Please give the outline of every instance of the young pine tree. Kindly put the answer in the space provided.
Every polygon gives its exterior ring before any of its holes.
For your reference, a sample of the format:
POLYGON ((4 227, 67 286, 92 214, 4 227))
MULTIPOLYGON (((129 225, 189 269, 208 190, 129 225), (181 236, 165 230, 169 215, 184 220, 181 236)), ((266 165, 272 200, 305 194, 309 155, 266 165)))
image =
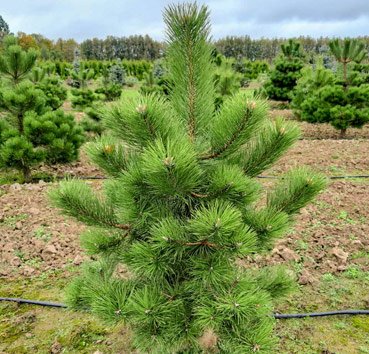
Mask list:
POLYGON ((309 71, 305 71, 304 76, 299 81, 295 91, 295 96, 293 101, 293 105, 301 119, 313 123, 329 123, 334 127, 340 131, 340 137, 345 138, 348 127, 355 127, 359 128, 369 121, 369 85, 367 81, 365 70, 359 71, 355 70, 358 64, 365 58, 366 54, 363 44, 354 40, 346 39, 342 42, 335 40, 329 43, 333 54, 342 67, 342 74, 334 75, 332 71, 320 68, 316 69, 310 80, 309 77, 309 71))
POLYGON ((293 41, 294 40, 289 40, 289 42, 281 45, 281 55, 274 61, 274 69, 270 73, 270 78, 265 87, 266 92, 271 99, 282 101, 290 101, 293 90, 296 85, 297 81, 301 75, 301 70, 304 65, 302 59, 303 55, 300 48, 300 44, 293 41))
POLYGON ((86 264, 82 275, 74 281, 68 292, 69 305, 77 309, 88 309, 106 321, 128 323, 134 334, 134 345, 141 353, 235 353, 272 352, 275 344, 273 309, 273 300, 287 293, 293 283, 283 270, 271 267, 259 270, 239 268, 235 263, 238 258, 267 249, 290 228, 295 214, 311 200, 325 185, 325 179, 303 168, 290 171, 269 191, 264 206, 260 202, 262 187, 254 177, 274 163, 299 137, 297 126, 278 120, 272 124, 267 118, 266 103, 240 93, 226 99, 219 112, 215 110, 214 68, 211 58, 212 49, 209 43, 209 16, 207 8, 191 4, 168 6, 164 14, 168 41, 168 69, 173 86, 168 100, 154 95, 148 95, 107 108, 104 119, 114 136, 106 137, 89 148, 90 157, 111 176, 100 195, 81 181, 65 181, 51 193, 52 201, 66 213, 91 226, 82 237, 83 246, 97 261, 86 264), (122 275, 122 265, 127 271, 122 275))
POLYGON ((49 163, 70 161, 77 157, 78 149, 84 139, 81 129, 76 126, 73 116, 67 115, 62 111, 52 111, 49 102, 55 102, 55 97, 46 96, 42 90, 28 79, 35 65, 37 56, 33 50, 25 51, 17 44, 16 38, 7 36, 4 40, 4 51, 0 58, 0 77, 6 82, 0 89, 0 109, 4 111, 0 121, 0 167, 13 168, 18 169, 23 175, 23 180, 27 182, 31 180, 31 167, 45 161, 49 163))

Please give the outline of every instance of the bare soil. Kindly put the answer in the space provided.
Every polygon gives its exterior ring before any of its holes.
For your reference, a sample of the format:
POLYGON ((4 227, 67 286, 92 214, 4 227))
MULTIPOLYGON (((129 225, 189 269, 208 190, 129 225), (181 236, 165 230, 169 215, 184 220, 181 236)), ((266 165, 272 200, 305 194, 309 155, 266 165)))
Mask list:
MULTIPOLYGON (((296 220, 296 226, 287 237, 277 243, 271 255, 256 257, 257 264, 298 262, 301 266, 300 275, 316 275, 327 272, 333 273, 343 271, 350 265, 358 265, 364 270, 368 270, 369 259, 366 253, 369 248, 369 181, 363 180, 338 180, 332 182, 327 190, 312 204, 301 211, 296 220)), ((42 182, 35 184, 17 184, 1 186, 0 235, 0 274, 4 277, 20 275, 36 275, 48 270, 64 268, 71 264, 79 265, 85 257, 79 247, 78 236, 84 229, 83 225, 70 218, 63 217, 48 201, 47 192, 54 184, 42 182)), ((346 172, 358 174, 369 170, 368 141, 300 141, 272 170, 265 173, 277 175, 296 165, 308 165, 329 174, 332 166, 337 166, 346 172)), ((67 172, 76 175, 102 175, 84 159, 66 167, 57 166, 57 174, 67 172)), ((98 188, 102 181, 88 182, 98 188)), ((266 183, 272 186, 273 180, 266 183)))
MULTIPOLYGON (((298 120, 291 109, 273 109, 269 111, 269 115, 272 119, 278 117, 282 117, 288 120, 294 120, 300 127, 303 139, 340 139, 340 132, 331 125, 326 123, 318 124, 313 124, 306 122, 298 120)), ((369 139, 369 125, 366 125, 361 128, 350 128, 347 130, 345 139, 349 140, 354 139, 369 139)))

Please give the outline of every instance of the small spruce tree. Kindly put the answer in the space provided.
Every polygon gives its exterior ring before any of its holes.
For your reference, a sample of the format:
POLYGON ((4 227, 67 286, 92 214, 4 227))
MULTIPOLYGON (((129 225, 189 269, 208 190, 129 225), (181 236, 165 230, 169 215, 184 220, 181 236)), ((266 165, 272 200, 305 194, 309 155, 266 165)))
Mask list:
POLYGON ((116 63, 112 66, 110 67, 109 72, 109 79, 110 83, 115 84, 122 86, 125 84, 125 72, 120 59, 117 59, 116 63))
POLYGON ((103 95, 105 101, 112 101, 117 99, 121 96, 122 88, 125 83, 125 72, 122 66, 120 59, 118 59, 116 63, 109 68, 107 66, 103 66, 101 71, 102 73, 102 82, 103 86, 96 89, 95 93, 103 95))
POLYGON ((269 98, 281 101, 290 101, 293 90, 297 83, 297 81, 301 75, 301 69, 303 68, 304 64, 302 59, 303 55, 300 48, 300 44, 289 39, 288 43, 281 45, 281 54, 274 62, 274 69, 270 73, 270 79, 265 85, 265 89, 269 97, 269 98))
POLYGON ((100 196, 82 181, 67 181, 51 192, 52 201, 66 213, 91 226, 82 237, 83 246, 97 261, 86 264, 83 273, 69 288, 68 304, 77 309, 88 309, 110 323, 124 322, 130 325, 134 334, 134 345, 141 353, 234 353, 273 352, 276 337, 273 333, 272 301, 289 291, 293 283, 283 270, 272 267, 256 270, 240 268, 235 264, 238 258, 267 249, 289 229, 296 213, 310 201, 325 185, 325 178, 304 168, 290 171, 268 192, 265 205, 260 204, 261 186, 254 177, 274 163, 300 136, 295 125, 279 120, 272 122, 268 121, 265 102, 239 93, 225 100, 220 110, 215 110, 214 65, 211 59, 212 48, 209 43, 209 15, 206 7, 193 4, 168 6, 164 14, 168 41, 168 73, 173 83, 168 100, 156 95, 146 95, 134 100, 117 103, 105 110, 105 123, 114 135, 89 146, 88 152, 92 159, 110 175, 100 196), (122 264, 127 268, 124 276, 120 271, 122 264))
POLYGON ((7 23, 0 14, 0 41, 7 35, 9 34, 9 27, 7 23))

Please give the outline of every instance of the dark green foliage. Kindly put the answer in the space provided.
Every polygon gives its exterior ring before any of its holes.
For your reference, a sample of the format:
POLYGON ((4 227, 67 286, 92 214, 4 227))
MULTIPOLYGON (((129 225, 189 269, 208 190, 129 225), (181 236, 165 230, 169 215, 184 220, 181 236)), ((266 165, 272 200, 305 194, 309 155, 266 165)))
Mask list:
POLYGON ((122 90, 122 89, 121 85, 117 84, 108 84, 108 85, 101 87, 95 90, 95 93, 104 95, 103 96, 105 101, 113 101, 117 99, 121 96, 122 90))
POLYGON ((301 50, 301 46, 299 42, 295 42, 293 39, 289 39, 287 43, 285 43, 281 44, 281 50, 284 56, 289 59, 296 58, 303 58, 304 56, 301 50))
POLYGON ((0 72, 6 79, 6 84, 0 88, 0 105, 6 113, 0 124, 0 167, 6 167, 15 168, 21 171, 26 182, 31 181, 31 167, 43 161, 48 163, 67 162, 76 159, 78 155, 78 149, 83 141, 82 130, 76 126, 73 116, 65 114, 61 111, 50 111, 59 107, 64 101, 66 94, 65 90, 61 88, 59 81, 53 77, 46 77, 43 69, 34 68, 36 57, 33 51, 24 51, 18 46, 15 38, 8 36, 5 40, 5 50, 0 59, 0 72), (33 81, 26 80, 29 76, 33 81))
MULTIPOLYGON (((114 65, 109 68, 105 65, 102 65, 101 69, 103 86, 95 90, 95 93, 103 95, 105 101, 112 101, 118 99, 121 95, 122 87, 125 83, 125 73, 120 60, 118 60, 114 65)), ((96 62, 94 72, 95 72, 97 64, 96 62)))
POLYGON ((341 137, 345 136, 346 130, 350 127, 355 127, 359 128, 369 121, 369 85, 367 82, 367 74, 365 71, 366 66, 361 64, 351 65, 347 65, 351 62, 360 62, 364 57, 363 46, 359 43, 353 40, 346 40, 341 44, 336 40, 331 42, 331 49, 336 58, 342 65, 342 76, 338 75, 336 76, 329 70, 318 67, 315 71, 308 69, 304 72, 304 76, 300 79, 296 88, 292 104, 298 116, 303 120, 313 123, 329 123, 335 128, 340 130, 341 137))
POLYGON ((109 72, 109 81, 113 84, 123 86, 125 83, 125 72, 123 68, 120 60, 118 60, 116 64, 110 67, 109 72))
POLYGON ((25 114, 29 111, 33 111, 39 114, 43 114, 46 110, 45 103, 46 103, 46 99, 42 91, 36 88, 31 82, 27 81, 23 81, 15 86, 5 86, 2 90, 2 104, 5 108, 10 114, 8 118, 16 126, 21 133, 23 130, 23 121, 25 114))
POLYGON ((246 60, 242 58, 238 58, 232 65, 233 69, 237 72, 241 74, 242 76, 240 83, 242 87, 248 86, 249 82, 258 78, 259 74, 266 73, 269 71, 269 66, 267 62, 261 61, 252 61, 246 60))
POLYGON ((350 74, 348 78, 349 82, 349 85, 355 86, 359 86, 362 84, 369 84, 369 64, 358 63, 354 63, 350 68, 349 66, 349 72, 350 74))
POLYGON ((265 85, 266 92, 271 99, 286 101, 292 100, 291 99, 292 92, 297 83, 297 81, 301 75, 301 70, 303 67, 302 55, 299 44, 291 40, 287 44, 283 44, 281 47, 283 55, 279 56, 274 62, 274 68, 270 73, 270 79, 265 85))
POLYGON ((29 141, 26 136, 15 134, 13 136, 7 138, 0 146, 0 167, 5 167, 14 168, 20 170, 23 174, 24 180, 29 182, 30 174, 30 166, 35 165, 43 160, 45 156, 43 149, 38 147, 34 147, 29 141))
POLYGON ((0 72, 4 78, 9 80, 13 84, 17 84, 27 77, 30 72, 36 63, 37 55, 36 51, 30 49, 29 51, 25 51, 18 45, 15 37, 11 36, 7 36, 3 42, 5 49, 0 58, 0 72))
POLYGON ((97 100, 98 100, 99 96, 91 90, 89 89, 82 89, 84 90, 76 89, 72 89, 71 91, 72 95, 73 95, 71 99, 72 107, 75 108, 84 108, 89 107, 97 100))
POLYGON ((288 101, 291 99, 291 95, 292 91, 296 85, 297 81, 300 76, 300 72, 303 67, 303 64, 301 60, 297 58, 287 60, 283 58, 279 58, 274 62, 275 68, 270 73, 270 80, 265 86, 266 91, 269 97, 272 99, 284 101, 288 101))
POLYGON ((81 121, 80 123, 82 127, 86 132, 91 133, 98 135, 101 135, 104 130, 101 119, 102 119, 102 114, 98 108, 94 107, 88 107, 85 111, 86 115, 81 121))
POLYGON ((288 172, 279 183, 268 191, 266 201, 262 202, 262 185, 253 177, 275 162, 298 137, 298 130, 293 124, 278 120, 273 124, 268 119, 265 101, 240 92, 226 99, 220 110, 215 108, 214 64, 211 59, 212 49, 209 43, 209 15, 206 7, 194 4, 170 5, 164 13, 168 40, 168 76, 173 82, 169 96, 151 94, 105 106, 103 122, 112 135, 88 144, 88 155, 110 176, 98 194, 83 181, 66 181, 50 193, 52 200, 65 213, 92 227, 82 236, 83 248, 98 261, 87 264, 80 277, 73 282, 68 292, 68 303, 76 309, 88 309, 109 323, 128 323, 133 330, 133 345, 140 353, 273 353, 277 337, 273 333, 273 300, 289 292, 293 282, 284 270, 269 267, 264 270, 239 268, 236 264, 237 259, 272 247, 274 240, 283 236, 293 223, 293 216, 325 186, 325 178, 305 169, 298 169, 288 172), (120 277, 116 272, 122 264, 127 268, 127 278, 120 277))
POLYGON ((1 15, 0 16, 0 40, 4 38, 4 36, 8 35, 9 33, 9 27, 8 25, 1 15))
POLYGON ((56 74, 60 76, 60 78, 64 80, 65 79, 68 77, 70 69, 71 71, 72 69, 72 67, 70 63, 64 62, 57 62, 59 61, 55 62, 55 68, 56 74))
POLYGON ((45 104, 53 110, 55 110, 61 107, 67 98, 67 90, 62 86, 62 82, 55 76, 48 76, 41 81, 36 83, 35 87, 43 92, 46 100, 45 104))
POLYGON ((346 89, 341 85, 328 85, 314 91, 309 92, 300 106, 299 113, 301 119, 313 123, 329 123, 336 128, 344 132, 350 127, 355 127, 359 128, 369 121, 369 85, 367 84, 356 87, 349 87, 346 89))
POLYGON ((365 47, 364 43, 361 42, 355 39, 345 39, 342 44, 341 41, 337 39, 330 41, 329 46, 333 54, 339 62, 343 63, 344 62, 349 62, 353 61, 359 63, 366 57, 365 47))
POLYGON ((90 80, 94 78, 95 74, 94 70, 89 68, 84 62, 80 62, 78 52, 77 50, 75 53, 75 59, 73 63, 73 68, 70 72, 71 79, 69 83, 72 87, 79 89, 86 89, 90 80))
POLYGON ((49 164, 69 162, 78 159, 78 151, 84 140, 84 136, 81 128, 77 126, 73 115, 69 114, 65 114, 62 110, 57 110, 52 112, 48 112, 42 115, 30 114, 25 117, 24 124, 25 135, 34 146, 43 147, 45 151, 45 161, 49 164))
POLYGON ((97 60, 109 60, 122 59, 135 60, 139 59, 144 60, 153 60, 159 58, 161 54, 163 43, 154 40, 147 35, 144 36, 138 35, 126 37, 117 37, 109 36, 105 39, 96 39, 98 38, 84 40, 80 46, 83 57, 90 60, 92 59, 97 60))

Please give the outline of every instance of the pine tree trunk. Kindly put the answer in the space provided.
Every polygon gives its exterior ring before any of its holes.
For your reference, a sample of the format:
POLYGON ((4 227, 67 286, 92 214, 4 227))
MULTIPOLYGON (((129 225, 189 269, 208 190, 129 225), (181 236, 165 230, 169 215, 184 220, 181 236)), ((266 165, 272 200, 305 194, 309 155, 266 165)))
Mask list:
POLYGON ((18 126, 18 130, 20 134, 23 134, 24 132, 23 115, 23 114, 18 114, 17 118, 18 126))
POLYGON ((343 129, 341 129, 340 132, 340 137, 341 139, 345 139, 346 137, 346 133, 347 129, 345 128, 343 129))
POLYGON ((346 91, 348 87, 347 76, 347 62, 343 62, 343 72, 344 86, 344 90, 346 91))
POLYGON ((23 178, 25 183, 29 183, 31 180, 31 171, 29 167, 27 166, 23 166, 22 169, 23 178))

